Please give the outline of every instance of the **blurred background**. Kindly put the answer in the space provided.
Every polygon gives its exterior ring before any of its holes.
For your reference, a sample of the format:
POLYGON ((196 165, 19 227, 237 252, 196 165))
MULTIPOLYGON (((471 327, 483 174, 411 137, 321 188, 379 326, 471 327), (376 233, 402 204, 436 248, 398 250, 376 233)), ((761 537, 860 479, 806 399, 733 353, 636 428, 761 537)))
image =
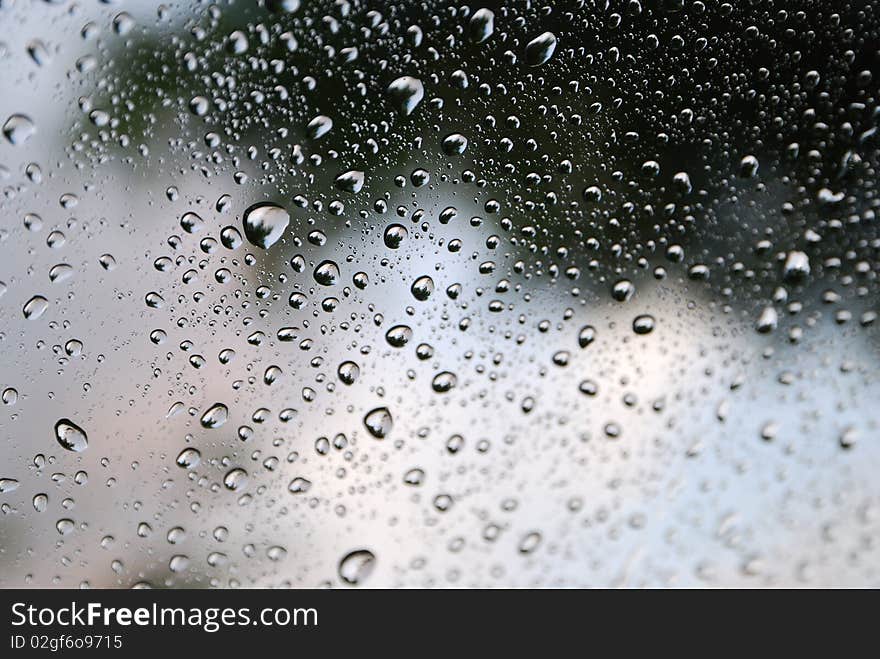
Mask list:
POLYGON ((493 5, 286 1, 181 3, 18 0, 0 3, 0 176, 3 192, 0 237, 0 587, 206 587, 878 586, 880 521, 878 380, 877 69, 880 18, 874 3, 641 1, 515 2, 493 5), (274 203, 279 240, 261 247, 254 204, 274 203))

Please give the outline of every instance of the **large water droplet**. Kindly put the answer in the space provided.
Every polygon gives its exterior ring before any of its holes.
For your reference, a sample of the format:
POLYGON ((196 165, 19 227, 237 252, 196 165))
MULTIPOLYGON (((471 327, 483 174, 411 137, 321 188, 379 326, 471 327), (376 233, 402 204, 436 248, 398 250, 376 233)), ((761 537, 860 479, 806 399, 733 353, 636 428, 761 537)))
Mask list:
POLYGON ((57 441, 64 449, 75 452, 83 452, 88 446, 88 438, 86 432, 71 420, 65 418, 59 420, 55 425, 55 433, 57 441))
POLYGON ((435 290, 435 286, 433 280, 430 276, 426 275, 415 280, 411 287, 411 293, 418 301, 426 301, 435 290))
POLYGON ((655 326, 655 321, 654 317, 648 314, 643 314, 636 317, 633 322, 633 330, 636 334, 643 335, 651 333, 655 326))
POLYGON ((17 479, 9 478, 0 478, 0 494, 11 493, 19 487, 19 482, 17 479))
POLYGON ((202 218, 197 214, 191 211, 183 214, 180 220, 181 227, 188 233, 195 233, 203 229, 205 224, 202 218))
POLYGON ((383 439, 391 432, 393 425, 393 418, 387 407, 380 407, 374 409, 365 415, 363 422, 366 428, 371 435, 378 439, 383 439))
POLYGON ((376 561, 376 557, 371 551, 364 549, 360 549, 348 553, 340 562, 338 568, 338 574, 344 583, 355 586, 362 584, 374 570, 376 561))
POLYGON ((187 469, 192 469, 198 466, 201 460, 201 454, 197 449, 189 447, 182 450, 177 457, 176 464, 182 468, 187 469))
POLYGON ((457 385, 457 377, 453 373, 446 371, 438 373, 433 379, 432 384, 433 390, 438 393, 444 393, 449 391, 457 385))
POLYGON ((224 477, 224 486, 231 491, 239 491, 245 489, 249 481, 249 475, 243 468, 234 468, 226 473, 224 477))
POLYGON ((338 282, 340 275, 339 266, 334 262, 329 260, 325 260, 317 266, 314 272, 314 277, 315 281, 324 286, 330 286, 334 285, 338 282))
POLYGON ((770 306, 766 306, 762 311, 756 323, 756 329, 760 334, 769 333, 776 329, 778 322, 778 314, 774 307, 770 306))
POLYGON ((469 27, 469 36, 471 40, 476 43, 480 43, 490 38, 494 31, 494 12, 486 8, 482 8, 475 11, 470 20, 469 27))
POLYGON ((289 482, 288 491, 292 494, 304 494, 312 487, 312 482, 302 477, 296 477, 289 482))
POLYGON ((318 139, 330 131, 333 125, 333 122, 331 118, 324 115, 318 115, 310 121, 307 127, 308 136, 314 139, 318 139))
POLYGON ((23 313, 24 317, 29 320, 34 320, 39 318, 48 309, 48 302, 46 298, 39 295, 35 295, 23 306, 23 313))
POLYGON ((387 227, 383 236, 384 244, 390 249, 398 249, 408 234, 407 229, 402 225, 395 223, 387 227))
POLYGON ((360 374, 360 368, 354 361, 345 361, 339 365, 337 373, 339 378, 344 384, 349 385, 353 384, 356 381, 360 374))
POLYGON ((243 226, 246 237, 250 243, 263 249, 268 249, 282 237, 290 222, 290 216, 285 209, 273 203, 267 202, 262 202, 253 205, 246 209, 243 216, 243 226))
POLYGON ((526 47, 525 54, 526 63, 530 66, 535 67, 545 64, 552 56, 555 50, 557 43, 557 38, 553 33, 548 31, 541 34, 529 42, 526 47))
POLYGON ((415 109, 424 97, 424 87, 419 79, 409 76, 403 76, 396 79, 389 85, 387 90, 389 95, 401 113, 405 115, 410 115, 415 109))
POLYGON ((8 141, 16 146, 24 144, 36 131, 36 126, 30 118, 21 114, 12 114, 3 125, 3 132, 8 141))
POLYGON ((811 270, 810 265, 809 258, 806 253, 799 251, 790 251, 786 257, 783 268, 783 277, 788 281, 796 281, 806 277, 810 274, 811 270))
POLYGON ((341 190, 352 193, 358 193, 363 188, 365 177, 363 171, 351 170, 340 174, 336 177, 335 182, 336 187, 341 190))
POLYGON ((404 325, 398 325, 389 329, 386 333, 386 340, 392 347, 399 348, 403 347, 412 339, 413 333, 412 329, 408 326, 404 325))
POLYGON ((206 428, 213 429, 221 427, 228 419, 228 410, 227 406, 221 403, 215 403, 201 416, 201 425, 206 428))
POLYGON ((461 155, 467 149, 468 141, 466 137, 459 133, 452 133, 444 138, 442 142, 442 148, 445 154, 450 156, 457 155, 461 155))

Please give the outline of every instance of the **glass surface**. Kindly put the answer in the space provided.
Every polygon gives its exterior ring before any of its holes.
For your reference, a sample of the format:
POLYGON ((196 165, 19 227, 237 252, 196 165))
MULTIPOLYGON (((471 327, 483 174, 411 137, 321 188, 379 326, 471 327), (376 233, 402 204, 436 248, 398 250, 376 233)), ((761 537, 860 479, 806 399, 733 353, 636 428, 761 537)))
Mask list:
POLYGON ((0 586, 86 587, 880 586, 880 385, 878 381, 878 56, 880 8, 872 2, 519 1, 487 6, 439 2, 120 2, 0 2, 0 205, 0 586))

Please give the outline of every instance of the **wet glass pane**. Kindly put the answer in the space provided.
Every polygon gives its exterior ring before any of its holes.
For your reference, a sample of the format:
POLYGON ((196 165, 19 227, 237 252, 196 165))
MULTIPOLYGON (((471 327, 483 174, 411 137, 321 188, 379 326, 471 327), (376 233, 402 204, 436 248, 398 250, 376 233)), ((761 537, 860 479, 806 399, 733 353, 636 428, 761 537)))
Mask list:
POLYGON ((880 429, 878 369, 878 32, 880 7, 871 2, 585 0, 468 5, 453 2, 270 1, 177 2, 20 1, 0 3, 0 208, 0 586, 116 587, 839 586, 880 585, 880 429))

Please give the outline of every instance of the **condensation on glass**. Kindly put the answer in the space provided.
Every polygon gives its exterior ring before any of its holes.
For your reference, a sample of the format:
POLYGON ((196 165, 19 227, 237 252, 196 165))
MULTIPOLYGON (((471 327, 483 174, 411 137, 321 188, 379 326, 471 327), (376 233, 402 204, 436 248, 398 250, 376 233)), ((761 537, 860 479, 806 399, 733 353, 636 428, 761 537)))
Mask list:
POLYGON ((94 2, 5 2, 0 9, 0 205, 0 586, 80 587, 880 586, 880 428, 878 370, 878 55, 880 8, 875 2, 806 3, 663 0, 516 2, 487 6, 440 2, 94 2))

